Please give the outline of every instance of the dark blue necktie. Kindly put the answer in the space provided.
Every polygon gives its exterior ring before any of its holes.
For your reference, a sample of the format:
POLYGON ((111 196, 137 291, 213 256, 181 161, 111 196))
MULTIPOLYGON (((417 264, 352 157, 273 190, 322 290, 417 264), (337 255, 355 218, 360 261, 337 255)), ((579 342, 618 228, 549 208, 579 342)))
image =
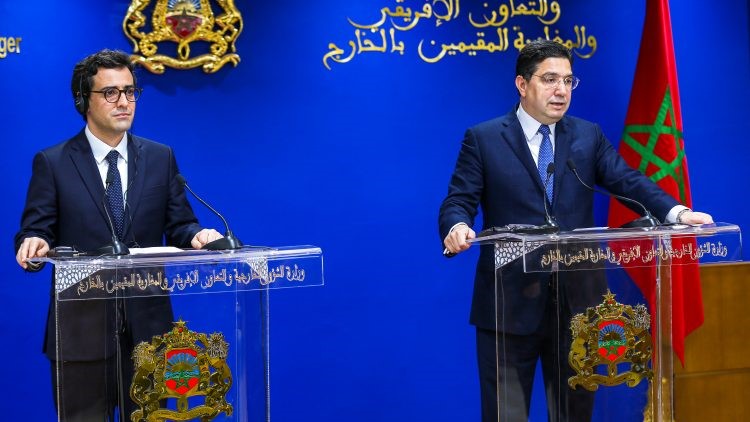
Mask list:
POLYGON ((106 186, 108 202, 115 230, 119 239, 122 239, 124 222, 124 208, 122 184, 120 174, 117 165, 119 154, 116 150, 111 150, 106 157, 109 167, 108 166, 107 180, 110 183, 106 186))
POLYGON ((539 151, 538 164, 538 171, 543 184, 546 183, 546 194, 550 203, 552 203, 553 196, 554 176, 550 175, 547 181, 547 172, 549 164, 553 162, 554 157, 550 135, 551 132, 549 126, 545 125, 541 125, 538 132, 542 134, 542 140, 539 151))

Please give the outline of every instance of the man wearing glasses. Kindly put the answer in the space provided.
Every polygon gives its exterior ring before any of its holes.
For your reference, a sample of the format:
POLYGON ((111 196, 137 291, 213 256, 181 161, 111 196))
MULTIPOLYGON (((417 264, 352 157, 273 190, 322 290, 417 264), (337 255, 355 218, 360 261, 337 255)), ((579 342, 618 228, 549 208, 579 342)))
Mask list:
MULTIPOLYGON (((172 148, 129 133, 140 92, 128 55, 120 51, 103 50, 85 58, 74 66, 71 85, 76 109, 86 122, 85 127, 71 139, 41 151, 34 156, 32 173, 20 230, 15 237, 17 263, 26 270, 39 269, 26 260, 41 257, 57 246, 73 246, 79 251, 95 251, 113 243, 113 237, 130 246, 151 247, 166 244, 183 248, 198 248, 222 236, 213 229, 203 229, 199 224, 176 177, 178 171, 172 148)), ((56 310, 55 300, 51 300, 43 351, 51 361, 55 400, 61 421, 94 421, 113 420, 114 408, 119 400, 127 399, 133 365, 129 353, 134 345, 171 329, 172 313, 167 296, 124 300, 116 304, 108 300, 63 301, 56 310), (55 320, 58 315, 61 322, 57 332, 55 320)))
MULTIPOLYGON (((696 224, 712 223, 711 215, 692 211, 679 204, 647 178, 624 162, 596 124, 565 115, 579 79, 572 74, 572 53, 559 43, 542 40, 528 43, 517 57, 515 84, 521 101, 506 115, 474 126, 466 131, 447 195, 440 208, 439 228, 445 254, 450 257, 467 249, 476 235, 472 228, 479 206, 483 212, 483 228, 498 227, 513 224, 545 225, 549 211, 563 231, 594 226, 593 192, 580 183, 567 165, 571 160, 584 181, 591 186, 597 184, 616 194, 636 199, 663 221, 696 224)), ((567 386, 567 378, 573 374, 567 363, 570 340, 569 320, 572 315, 601 300, 602 280, 590 274, 589 279, 568 283, 567 274, 524 273, 519 259, 502 268, 502 284, 496 287, 493 247, 481 247, 475 278, 470 321, 475 325, 483 421, 527 421, 537 360, 541 363, 551 421, 590 421, 594 396, 580 387, 574 391, 567 386)))

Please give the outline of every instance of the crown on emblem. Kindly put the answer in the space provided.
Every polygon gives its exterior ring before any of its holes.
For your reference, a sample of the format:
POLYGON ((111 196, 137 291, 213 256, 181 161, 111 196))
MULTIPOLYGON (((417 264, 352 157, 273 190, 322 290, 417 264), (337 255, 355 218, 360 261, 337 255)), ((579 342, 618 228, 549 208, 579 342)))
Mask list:
POLYGON ((168 344, 172 348, 177 348, 194 347, 195 339, 195 333, 189 330, 186 325, 186 322, 181 319, 173 323, 174 326, 171 331, 163 335, 164 342, 168 344))
POLYGON ((619 318, 623 314, 624 308, 624 304, 618 303, 615 299, 615 295, 608 290, 604 297, 604 301, 600 304, 595 307, 597 316, 598 315, 603 319, 607 320, 619 318))

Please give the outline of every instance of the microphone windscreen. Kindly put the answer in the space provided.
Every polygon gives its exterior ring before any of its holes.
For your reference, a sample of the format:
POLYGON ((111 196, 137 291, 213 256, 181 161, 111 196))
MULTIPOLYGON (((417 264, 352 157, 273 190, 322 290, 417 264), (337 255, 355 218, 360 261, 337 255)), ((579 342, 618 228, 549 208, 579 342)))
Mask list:
POLYGON ((179 172, 175 177, 177 181, 181 186, 185 186, 187 183, 185 178, 179 172))
POLYGON ((567 165, 572 171, 576 171, 576 166, 573 160, 572 159, 568 159, 567 161, 567 165))

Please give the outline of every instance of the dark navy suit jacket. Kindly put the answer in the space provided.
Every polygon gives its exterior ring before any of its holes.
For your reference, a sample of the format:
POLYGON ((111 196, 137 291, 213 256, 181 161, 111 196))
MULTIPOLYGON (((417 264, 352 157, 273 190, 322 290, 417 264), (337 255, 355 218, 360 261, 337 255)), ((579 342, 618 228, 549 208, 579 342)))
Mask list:
MULTIPOLYGON (((25 238, 35 236, 45 239, 52 248, 59 246, 72 246, 81 251, 91 251, 111 243, 112 233, 105 209, 104 186, 89 144, 83 130, 69 140, 41 151, 34 156, 32 173, 20 230, 15 237, 15 251, 25 238)), ((141 247, 159 246, 165 244, 181 247, 190 247, 190 241, 201 228, 187 200, 183 189, 175 179, 178 169, 171 147, 128 134, 128 170, 126 216, 122 241, 130 245, 136 244, 141 247)), ((108 300, 63 302, 65 310, 60 330, 67 338, 62 345, 62 357, 67 360, 95 360, 114 354, 111 332, 114 312, 108 300)), ((161 301, 128 301, 130 318, 140 322, 131 328, 140 339, 150 340, 150 336, 168 329, 171 313, 167 298, 161 301)), ((53 296, 50 304, 44 350, 50 359, 55 359, 55 301, 53 296)))
MULTIPOLYGON (((450 183, 448 193, 440 208, 439 227, 441 242, 455 224, 463 221, 472 227, 480 206, 482 211, 484 228, 522 223, 540 225, 545 223, 543 196, 544 184, 540 177, 516 113, 517 106, 506 115, 479 124, 467 130, 450 183)), ((557 124, 555 130, 555 150, 554 195, 550 210, 562 230, 594 226, 593 193, 581 184, 565 164, 569 158, 576 164, 579 175, 589 186, 598 185, 610 191, 642 202, 657 218, 664 219, 677 202, 639 172, 629 167, 602 133, 599 125, 566 115, 557 124)), ((519 261, 502 269, 503 287, 496 292, 493 254, 492 246, 482 246, 476 272, 470 322, 480 328, 505 331, 514 334, 528 334, 538 327, 547 300, 549 274, 536 273, 524 274, 519 261), (498 306, 495 310, 496 293, 498 306)), ((575 288, 570 286, 569 306, 584 307, 593 298, 600 299, 601 285, 586 292, 573 292, 575 288)))

